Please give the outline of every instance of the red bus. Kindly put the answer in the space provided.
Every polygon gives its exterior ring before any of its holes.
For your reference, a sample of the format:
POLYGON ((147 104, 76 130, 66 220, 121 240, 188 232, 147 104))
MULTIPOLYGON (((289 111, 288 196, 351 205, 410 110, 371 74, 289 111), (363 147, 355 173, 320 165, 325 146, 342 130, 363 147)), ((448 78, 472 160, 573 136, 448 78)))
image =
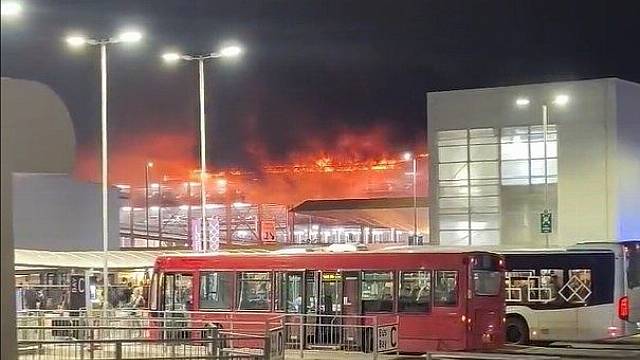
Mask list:
POLYGON ((504 341, 505 292, 504 287, 504 261, 501 256, 490 252, 437 249, 430 250, 418 249, 331 252, 326 249, 293 253, 284 251, 263 253, 223 253, 162 256, 157 258, 151 288, 150 311, 183 311, 196 312, 213 325, 220 326, 219 321, 232 317, 258 321, 285 314, 313 314, 303 318, 319 322, 322 317, 379 316, 393 315, 397 320, 397 350, 403 352, 411 352, 491 349, 500 347, 504 341))

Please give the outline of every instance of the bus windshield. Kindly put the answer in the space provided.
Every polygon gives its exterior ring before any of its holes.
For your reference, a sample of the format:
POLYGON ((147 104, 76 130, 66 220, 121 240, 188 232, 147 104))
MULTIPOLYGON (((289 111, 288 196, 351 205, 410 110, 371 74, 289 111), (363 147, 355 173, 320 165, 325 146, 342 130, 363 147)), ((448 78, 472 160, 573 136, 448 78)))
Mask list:
POLYGON ((472 274, 475 294, 483 296, 496 296, 500 293, 502 280, 500 271, 499 258, 491 255, 481 255, 473 258, 473 270, 472 274))

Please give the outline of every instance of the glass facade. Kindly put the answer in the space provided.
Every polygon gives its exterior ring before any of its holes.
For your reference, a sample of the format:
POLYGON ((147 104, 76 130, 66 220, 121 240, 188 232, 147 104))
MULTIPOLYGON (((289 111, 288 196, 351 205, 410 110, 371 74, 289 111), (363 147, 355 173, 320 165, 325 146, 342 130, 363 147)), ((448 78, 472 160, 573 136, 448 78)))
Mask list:
MULTIPOLYGON (((550 124, 547 129, 547 142, 545 146, 542 126, 509 127, 500 129, 486 128, 442 131, 437 133, 438 164, 438 192, 439 234, 440 244, 457 246, 464 245, 499 245, 503 235, 502 224, 505 215, 521 223, 531 223, 535 219, 531 219, 530 209, 503 209, 502 200, 505 195, 511 199, 520 196, 518 192, 523 187, 529 188, 536 197, 539 185, 550 184, 550 192, 554 192, 557 181, 557 128, 550 124)), ((518 233, 508 233, 514 236, 522 236, 518 233)), ((516 199, 509 204, 519 204, 516 199)), ((553 210, 555 206, 548 206, 553 210)))

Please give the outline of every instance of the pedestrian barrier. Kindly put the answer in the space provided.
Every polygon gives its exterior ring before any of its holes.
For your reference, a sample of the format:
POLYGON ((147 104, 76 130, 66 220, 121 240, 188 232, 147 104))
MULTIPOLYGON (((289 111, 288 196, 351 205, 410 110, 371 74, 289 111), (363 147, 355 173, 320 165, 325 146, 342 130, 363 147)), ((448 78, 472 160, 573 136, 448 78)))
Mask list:
POLYGON ((345 355, 359 353, 359 358, 376 359, 380 353, 397 351, 398 316, 367 316, 300 314, 270 314, 195 312, 101 311, 67 311, 63 312, 37 311, 19 314, 17 324, 19 346, 23 351, 19 359, 171 359, 259 359, 280 360, 286 357, 307 358, 314 352, 330 350, 345 355))

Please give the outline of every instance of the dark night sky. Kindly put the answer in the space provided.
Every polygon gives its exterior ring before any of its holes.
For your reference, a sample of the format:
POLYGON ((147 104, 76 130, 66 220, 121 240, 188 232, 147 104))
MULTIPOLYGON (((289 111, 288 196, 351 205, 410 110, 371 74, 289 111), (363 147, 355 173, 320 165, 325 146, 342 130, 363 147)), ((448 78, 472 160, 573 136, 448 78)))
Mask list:
POLYGON ((265 157, 282 160, 290 151, 304 150, 309 136, 324 140, 330 148, 333 134, 344 129, 362 133, 372 126, 385 125, 398 149, 425 143, 425 95, 427 91, 613 76, 640 82, 640 12, 636 1, 548 1, 542 0, 520 1, 322 1, 112 0, 52 1, 25 0, 26 11, 20 20, 2 23, 2 76, 32 79, 48 84, 59 93, 71 112, 82 148, 96 144, 99 126, 98 57, 96 49, 71 51, 62 40, 72 30, 99 37, 116 33, 122 26, 135 25, 146 34, 143 44, 113 47, 110 53, 110 128, 113 146, 125 146, 140 134, 177 133, 196 136, 195 63, 169 67, 158 58, 165 49, 176 48, 189 52, 213 51, 224 41, 235 40, 247 48, 244 57, 238 62, 208 65, 208 108, 212 163, 223 166, 249 166, 246 142, 262 138, 265 157))

